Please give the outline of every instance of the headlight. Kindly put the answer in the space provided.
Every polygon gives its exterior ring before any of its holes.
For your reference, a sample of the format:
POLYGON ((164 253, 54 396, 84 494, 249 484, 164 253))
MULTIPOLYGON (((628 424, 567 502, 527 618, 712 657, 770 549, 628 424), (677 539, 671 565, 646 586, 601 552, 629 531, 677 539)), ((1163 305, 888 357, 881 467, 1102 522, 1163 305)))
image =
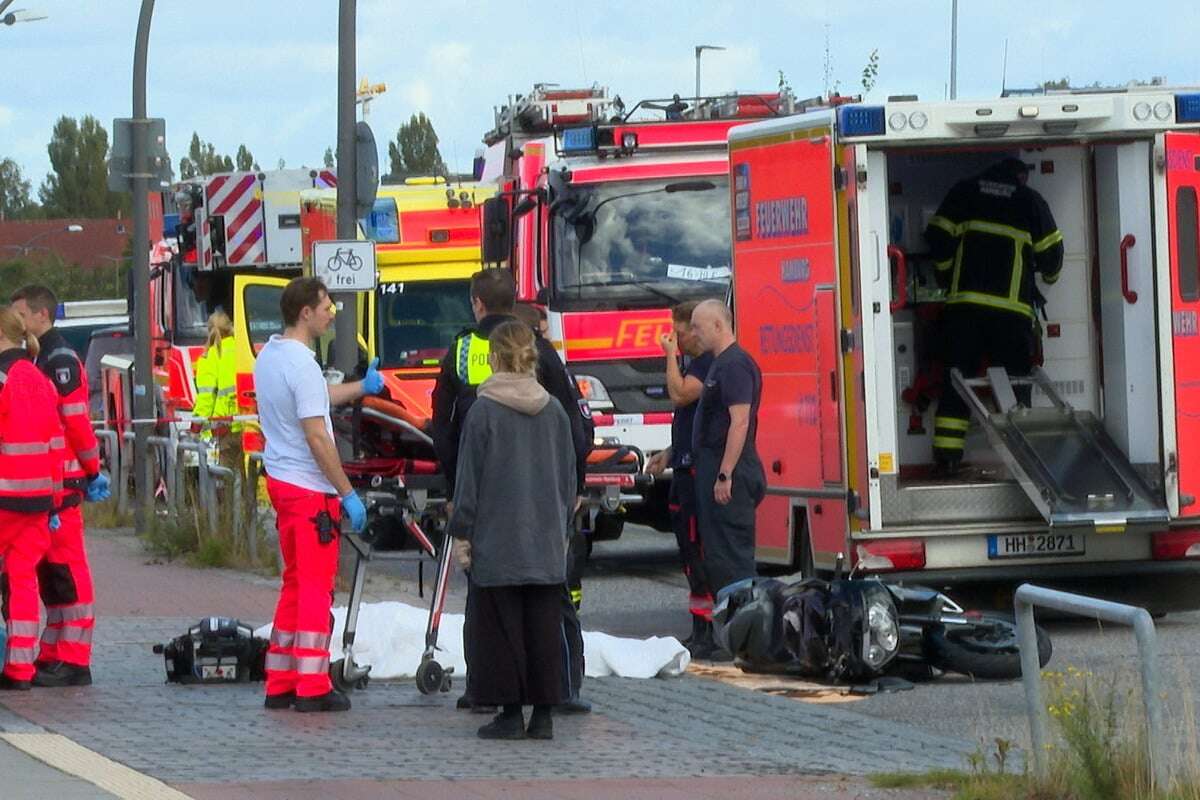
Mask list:
POLYGON ((873 641, 883 648, 887 652, 892 652, 897 648, 899 640, 898 627, 892 609, 881 603, 875 603, 870 606, 868 613, 868 625, 871 631, 873 641))
POLYGON ((576 381, 581 395, 591 408, 595 410, 611 410, 614 406, 605 387, 597 378, 586 375, 578 375, 576 381))
POLYGON ((1165 101, 1161 101, 1156 103, 1153 109, 1154 117, 1160 121, 1167 121, 1171 116, 1173 109, 1172 105, 1165 101))
POLYGON ((928 117, 923 111, 916 111, 909 115, 908 120, 910 127, 914 130, 920 131, 924 129, 928 122, 928 117))
POLYGON ((1148 103, 1142 101, 1136 103, 1133 107, 1132 112, 1135 119, 1139 121, 1144 121, 1148 120, 1152 112, 1151 107, 1148 103))

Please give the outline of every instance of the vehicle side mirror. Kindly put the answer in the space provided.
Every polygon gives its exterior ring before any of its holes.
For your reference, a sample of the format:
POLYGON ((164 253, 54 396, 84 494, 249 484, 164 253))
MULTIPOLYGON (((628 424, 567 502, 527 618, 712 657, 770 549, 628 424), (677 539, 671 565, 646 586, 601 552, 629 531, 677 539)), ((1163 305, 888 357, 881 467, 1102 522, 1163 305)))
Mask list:
POLYGON ((503 197, 495 197, 484 200, 482 214, 481 256, 484 263, 500 263, 508 260, 511 253, 511 221, 508 200, 503 197))

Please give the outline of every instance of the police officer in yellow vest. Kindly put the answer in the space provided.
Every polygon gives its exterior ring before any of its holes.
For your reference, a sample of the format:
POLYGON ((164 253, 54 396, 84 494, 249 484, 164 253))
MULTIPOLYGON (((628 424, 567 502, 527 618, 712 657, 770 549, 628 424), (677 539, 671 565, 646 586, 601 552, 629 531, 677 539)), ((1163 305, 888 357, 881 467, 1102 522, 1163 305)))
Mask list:
MULTIPOLYGON (((1031 371, 1038 347, 1037 308, 1043 300, 1035 282, 1035 272, 1049 285, 1057 280, 1063 264, 1063 237, 1043 196, 1026 185, 1029 167, 1021 160, 1008 157, 980 174, 955 184, 929 222, 925 234, 940 279, 949 287, 941 320, 945 375, 935 420, 934 454, 941 472, 950 474, 958 470, 970 421, 966 403, 952 387, 948 372, 955 367, 967 377, 974 377, 986 367, 1003 367, 1012 376, 1026 376, 1031 371)), ((1016 396, 1027 406, 1030 400, 1029 387, 1018 387, 1016 396)))
MULTIPOLYGON (((499 324, 513 319, 516 291, 511 271, 500 267, 475 272, 470 281, 471 302, 477 325, 457 335, 443 360, 433 395, 432 430, 435 450, 452 496, 460 434, 464 418, 475 398, 477 388, 491 375, 488 334, 499 324)), ((548 393, 560 402, 570 419, 575 450, 579 493, 583 493, 587 458, 594 430, 590 410, 552 345, 540 337, 534 337, 538 355, 537 378, 548 393)), ((568 647, 564 657, 571 663, 566 675, 570 685, 563 688, 568 700, 564 705, 566 711, 587 711, 591 706, 577 698, 583 673, 582 637, 572 593, 564 589, 563 625, 568 647)), ((467 689, 459 704, 461 708, 471 706, 469 679, 467 689)), ((468 591, 466 625, 470 624, 471 595, 468 591)), ((471 653, 466 653, 470 675, 471 653)), ((464 643, 470 638, 464 629, 464 643)), ((575 588, 581 598, 581 588, 575 588)))
POLYGON ((209 438, 216 437, 220 450, 222 465, 241 470, 242 453, 240 441, 241 425, 220 419, 237 414, 236 379, 236 352, 234 344, 232 320, 222 311, 216 311, 209 317, 207 348, 196 364, 196 379, 197 397, 193 412, 193 431, 209 438))

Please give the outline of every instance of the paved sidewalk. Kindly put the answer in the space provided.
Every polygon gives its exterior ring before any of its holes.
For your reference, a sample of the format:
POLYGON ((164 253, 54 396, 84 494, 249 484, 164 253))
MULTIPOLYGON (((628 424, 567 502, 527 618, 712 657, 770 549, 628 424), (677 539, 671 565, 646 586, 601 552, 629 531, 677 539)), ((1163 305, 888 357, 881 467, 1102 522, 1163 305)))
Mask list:
POLYGON ((438 797, 652 797, 780 796, 912 798, 932 795, 883 792, 832 775, 963 766, 969 743, 827 705, 807 704, 693 677, 666 680, 590 679, 583 690, 597 709, 592 715, 558 718, 554 742, 481 742, 473 732, 486 718, 452 709, 457 692, 427 698, 411 682, 375 683, 353 696, 354 710, 343 715, 307 715, 263 710, 261 684, 191 687, 165 684, 162 659, 150 647, 178 635, 203 614, 223 614, 256 623, 268 620, 275 598, 274 582, 151 562, 124 537, 94 533, 91 543, 99 609, 94 656, 95 686, 86 689, 42 690, 0 696, 0 703, 38 729, 63 736, 197 798, 421 796, 425 800, 438 797), (796 783, 797 776, 832 776, 821 781, 796 783), (791 791, 812 784, 810 795, 791 791))

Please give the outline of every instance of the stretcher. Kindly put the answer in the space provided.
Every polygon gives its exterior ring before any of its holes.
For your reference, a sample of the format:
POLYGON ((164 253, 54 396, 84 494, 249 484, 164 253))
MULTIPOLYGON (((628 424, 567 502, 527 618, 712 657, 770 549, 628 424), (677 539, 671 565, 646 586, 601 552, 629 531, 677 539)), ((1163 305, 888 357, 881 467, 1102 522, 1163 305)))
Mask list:
MULTIPOLYGON (((349 430, 355 453, 364 456, 344 463, 343 468, 368 510, 368 522, 362 534, 342 534, 356 556, 342 645, 342 657, 331 664, 331 677, 336 687, 344 691, 367 686, 370 667, 355 663, 353 650, 368 561, 379 560, 415 562, 418 566, 418 582, 423 592, 425 562, 433 562, 435 571, 421 660, 415 674, 416 685, 424 695, 451 691, 453 667, 443 667, 437 660, 438 636, 451 578, 451 539, 446 534, 447 484, 434 457, 428 419, 411 412, 403 404, 377 397, 368 397, 354 410, 349 430), (379 547, 384 542, 399 546, 392 550, 379 547)), ((633 446, 607 445, 595 448, 588 457, 584 503, 576 520, 576 531, 591 531, 600 512, 614 513, 627 503, 641 502, 640 492, 654 480, 644 472, 644 455, 633 446)))

